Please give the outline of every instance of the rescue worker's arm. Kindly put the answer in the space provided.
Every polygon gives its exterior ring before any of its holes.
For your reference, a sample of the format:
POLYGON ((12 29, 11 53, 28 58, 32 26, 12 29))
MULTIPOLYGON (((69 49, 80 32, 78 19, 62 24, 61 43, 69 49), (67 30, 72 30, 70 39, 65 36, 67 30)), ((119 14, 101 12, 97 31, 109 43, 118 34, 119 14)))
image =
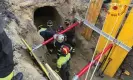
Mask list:
POLYGON ((57 67, 55 71, 58 73, 60 70, 62 66, 62 62, 60 57, 57 61, 57 67))

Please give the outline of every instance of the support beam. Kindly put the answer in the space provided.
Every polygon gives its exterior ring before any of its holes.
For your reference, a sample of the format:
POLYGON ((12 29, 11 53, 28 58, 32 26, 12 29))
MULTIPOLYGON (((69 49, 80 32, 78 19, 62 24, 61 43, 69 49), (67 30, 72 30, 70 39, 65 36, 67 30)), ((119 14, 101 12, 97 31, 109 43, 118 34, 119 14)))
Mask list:
MULTIPOLYGON (((103 0, 91 0, 91 2, 89 2, 87 13, 86 18, 91 24, 95 24, 101 9, 103 2, 103 0)), ((82 34, 86 40, 89 40, 92 34, 93 30, 92 29, 87 27, 88 26, 85 26, 82 32, 82 34)))
MULTIPOLYGON (((128 53, 128 51, 127 51, 116 45, 115 45, 111 52, 111 56, 110 57, 112 60, 106 69, 105 72, 106 75, 113 77, 116 72, 125 58, 128 53)), ((130 47, 132 47, 133 45, 133 7, 123 27, 118 37, 118 40, 122 41, 122 42, 130 47)))
MULTIPOLYGON (((116 5, 116 2, 115 4, 113 0, 111 3, 113 5, 111 5, 107 15, 106 18, 102 31, 110 35, 115 38, 118 33, 119 29, 120 29, 121 23, 122 23, 126 13, 127 13, 127 9, 128 9, 127 5, 129 5, 131 1, 132 0, 117 0, 118 3, 116 5), (114 31, 113 28, 113 26, 114 27, 114 31), (113 30, 113 33, 112 31, 113 30)), ((97 50, 98 52, 102 50, 103 50, 104 47, 107 41, 107 39, 102 36, 100 36, 99 39, 99 43, 97 43, 97 50)))
POLYGON ((131 47, 128 46, 122 42, 113 37, 108 34, 104 32, 94 25, 89 23, 87 20, 81 19, 81 17, 77 16, 74 17, 78 20, 82 20, 85 25, 90 28, 96 32, 101 35, 108 40, 111 40, 109 41, 113 42, 118 46, 119 46, 128 52, 131 50, 131 47), (109 37, 110 37, 110 38, 109 39, 109 37))
POLYGON ((112 48, 113 44, 108 44, 110 45, 106 46, 107 47, 103 50, 97 55, 95 57, 93 61, 88 63, 83 69, 78 72, 80 73, 78 73, 74 76, 72 80, 77 80, 88 71, 89 67, 91 69, 92 66, 100 59, 101 55, 105 55, 107 51, 111 48, 112 48))

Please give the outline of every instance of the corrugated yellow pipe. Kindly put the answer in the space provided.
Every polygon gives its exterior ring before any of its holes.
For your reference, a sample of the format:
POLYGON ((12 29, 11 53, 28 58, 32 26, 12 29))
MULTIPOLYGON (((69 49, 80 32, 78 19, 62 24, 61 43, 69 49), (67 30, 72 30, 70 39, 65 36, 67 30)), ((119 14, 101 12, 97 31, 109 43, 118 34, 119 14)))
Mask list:
POLYGON ((35 59, 36 60, 43 71, 47 76, 49 78, 50 80, 50 78, 46 69, 41 62, 36 56, 32 50, 32 49, 27 43, 24 39, 21 38, 21 39, 26 46, 30 51, 32 53, 30 53, 35 59))

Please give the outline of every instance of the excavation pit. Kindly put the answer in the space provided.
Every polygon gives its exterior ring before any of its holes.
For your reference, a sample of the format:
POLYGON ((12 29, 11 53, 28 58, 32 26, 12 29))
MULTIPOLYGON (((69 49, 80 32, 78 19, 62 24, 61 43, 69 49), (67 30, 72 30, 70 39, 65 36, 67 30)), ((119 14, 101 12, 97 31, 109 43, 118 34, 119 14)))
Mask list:
MULTIPOLYGON (((71 57, 70 64, 70 79, 72 79, 74 75, 80 71, 88 62, 89 59, 92 59, 90 58, 92 55, 92 50, 87 48, 90 48, 95 47, 95 44, 91 44, 93 43, 91 42, 88 43, 82 36, 82 40, 81 38, 81 35, 79 35, 79 37, 76 35, 75 34, 76 38, 76 44, 77 46, 75 48, 76 51, 72 58, 71 57), (88 45, 86 48, 87 50, 88 51, 84 50, 83 51, 83 47, 85 49, 84 43, 88 45), (82 65, 80 64, 78 63, 82 63, 82 65)), ((38 28, 38 26, 42 25, 46 28, 48 28, 47 26, 47 22, 48 20, 52 20, 54 24, 54 26, 52 27, 54 30, 58 28, 58 26, 60 26, 61 25, 63 21, 61 20, 63 20, 59 13, 58 12, 55 7, 49 6, 44 6, 46 7, 42 7, 35 10, 34 15, 34 23, 37 28, 38 28)), ((57 69, 56 68, 56 61, 53 60, 55 60, 57 56, 56 52, 52 54, 50 54, 45 46, 42 46, 42 47, 38 49, 34 52, 35 54, 43 64, 44 66, 47 62, 50 65, 53 70, 57 69)), ((76 32, 79 33, 78 29, 76 29, 76 32)), ((80 79, 84 79, 85 76, 84 76, 80 79)), ((91 41, 93 41, 92 39, 91 41)))

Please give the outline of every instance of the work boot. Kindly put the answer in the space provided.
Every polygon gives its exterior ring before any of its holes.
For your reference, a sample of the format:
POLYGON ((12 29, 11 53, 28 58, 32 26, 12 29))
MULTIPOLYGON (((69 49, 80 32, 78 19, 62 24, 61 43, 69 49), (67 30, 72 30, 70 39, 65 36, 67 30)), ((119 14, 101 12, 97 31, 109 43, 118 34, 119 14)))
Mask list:
POLYGON ((19 73, 15 75, 12 79, 13 80, 22 80, 23 79, 23 75, 20 71, 19 73))

